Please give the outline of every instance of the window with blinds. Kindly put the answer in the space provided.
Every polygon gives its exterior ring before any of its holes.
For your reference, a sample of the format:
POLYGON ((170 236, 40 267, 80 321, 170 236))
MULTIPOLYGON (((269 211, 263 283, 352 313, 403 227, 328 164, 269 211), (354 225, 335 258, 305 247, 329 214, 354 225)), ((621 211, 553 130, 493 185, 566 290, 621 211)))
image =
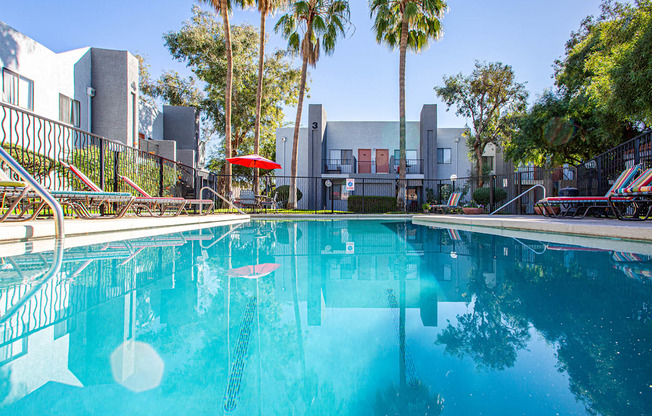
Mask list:
POLYGON ((69 124, 73 125, 75 127, 80 127, 80 102, 64 95, 59 93, 59 121, 69 124))
POLYGON ((2 101, 17 106, 33 111, 35 106, 33 104, 34 100, 34 85, 33 81, 3 67, 2 72, 2 101))

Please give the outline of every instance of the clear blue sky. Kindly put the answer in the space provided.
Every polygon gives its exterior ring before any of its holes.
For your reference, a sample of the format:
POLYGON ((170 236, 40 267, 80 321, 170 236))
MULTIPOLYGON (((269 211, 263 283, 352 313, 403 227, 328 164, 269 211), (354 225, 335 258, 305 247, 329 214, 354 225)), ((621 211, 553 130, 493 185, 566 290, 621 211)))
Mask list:
MULTIPOLYGON (((443 21, 444 37, 420 55, 408 54, 406 78, 407 120, 418 120, 421 106, 426 103, 439 103, 439 127, 460 127, 465 121, 456 117, 453 110, 446 112, 445 107, 434 94, 433 87, 442 83, 442 75, 471 72, 475 60, 500 61, 513 66, 520 82, 525 82, 532 99, 552 84, 551 74, 553 61, 563 55, 565 42, 585 16, 598 13, 600 0, 449 0, 449 11, 443 21)), ((0 0, 0 20, 57 52, 88 46, 127 50, 147 56, 151 65, 151 75, 156 79, 166 68, 190 74, 183 64, 173 61, 163 44, 162 36, 165 32, 179 29, 183 21, 190 17, 193 0, 126 1, 70 0, 0 0)), ((367 0, 350 0, 352 17, 356 30, 352 37, 340 40, 333 56, 323 56, 311 73, 311 92, 305 103, 320 103, 324 105, 330 120, 398 120, 398 53, 376 44, 372 33, 367 0)), ((259 25, 258 13, 236 10, 232 21, 259 25)), ((272 32, 271 47, 285 48, 284 41, 272 32)), ((287 120, 294 120, 294 110, 286 113, 287 120)), ((272 18, 267 27, 272 27, 277 18, 272 18)))

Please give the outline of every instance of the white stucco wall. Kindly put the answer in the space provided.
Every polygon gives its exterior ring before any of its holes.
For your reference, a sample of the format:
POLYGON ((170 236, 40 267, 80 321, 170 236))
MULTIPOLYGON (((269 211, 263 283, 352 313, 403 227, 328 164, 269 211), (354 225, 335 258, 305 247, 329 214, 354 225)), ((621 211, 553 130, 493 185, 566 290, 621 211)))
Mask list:
POLYGON ((164 140, 164 134, 163 113, 159 110, 157 106, 141 99, 139 107, 139 133, 143 134, 146 139, 160 140, 164 140))
MULTIPOLYGON (((276 162, 282 165, 282 169, 276 170, 276 176, 290 176, 292 156, 294 127, 276 129, 276 162), (281 138, 286 138, 285 143, 281 138)), ((298 169, 297 176, 308 176, 309 169, 308 146, 308 129, 302 127, 299 131, 298 164, 298 169)))

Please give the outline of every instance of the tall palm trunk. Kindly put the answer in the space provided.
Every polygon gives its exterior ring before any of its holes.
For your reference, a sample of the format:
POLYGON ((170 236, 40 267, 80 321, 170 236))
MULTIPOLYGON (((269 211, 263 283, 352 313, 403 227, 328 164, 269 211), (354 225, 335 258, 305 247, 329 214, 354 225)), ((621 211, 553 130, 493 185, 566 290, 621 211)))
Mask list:
POLYGON ((399 178, 397 202, 397 209, 400 211, 406 211, 406 128, 405 105, 405 78, 406 56, 408 29, 408 23, 403 10, 403 15, 401 27, 400 50, 399 77, 399 86, 400 128, 399 146, 400 152, 399 178))
MULTIPOLYGON (((307 74, 308 59, 308 55, 306 48, 302 48, 302 53, 303 59, 299 94, 293 139, 293 143, 291 167, 291 173, 289 194, 288 203, 288 209, 297 209, 297 185, 296 180, 298 165, 298 154, 299 134, 302 111, 307 74)), ((310 39, 311 33, 309 31, 305 38, 310 39)))
MULTIPOLYGON (((227 158, 233 157, 232 151, 231 134, 231 109, 232 87, 233 64, 232 59, 232 51, 229 14, 227 4, 227 0, 220 0, 220 9, 223 19, 227 57, 226 91, 225 98, 225 154, 227 158)), ((231 181, 232 167, 230 163, 225 160, 225 173, 226 177, 225 194, 228 197, 231 191, 231 181)))
MULTIPOLYGON (((260 33, 259 48, 259 58, 258 79, 256 103, 255 135, 254 140, 254 153, 259 155, 260 132, 262 100, 263 80, 264 62, 266 17, 267 11, 261 11, 260 33)), ((259 196, 259 168, 254 168, 254 194, 259 196)))

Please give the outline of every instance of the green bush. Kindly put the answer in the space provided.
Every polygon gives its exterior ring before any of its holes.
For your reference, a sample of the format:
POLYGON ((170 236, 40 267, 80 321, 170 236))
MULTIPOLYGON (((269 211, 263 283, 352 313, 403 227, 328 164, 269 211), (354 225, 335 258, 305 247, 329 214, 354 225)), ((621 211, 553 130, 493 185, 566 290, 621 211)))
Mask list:
POLYGON ((348 211, 351 211, 355 213, 384 213, 398 210, 397 209, 397 201, 396 197, 388 196, 367 196, 356 195, 348 197, 348 211), (363 197, 364 199, 364 211, 363 208, 363 197))
POLYGON ((439 203, 442 204, 446 204, 453 190, 452 185, 448 184, 443 184, 440 188, 440 196, 439 203))
MULTIPOLYGON (((485 206, 490 204, 490 188, 486 187, 476 189, 473 193, 473 199, 477 204, 485 206)), ((505 190, 501 188, 494 188, 494 202, 498 203, 504 200, 508 196, 505 190)))
MULTIPOLYGON (((276 188, 272 191, 272 197, 276 197, 276 201, 282 204, 282 206, 286 206, 289 198, 289 192, 290 188, 289 185, 283 185, 276 188)), ((297 186, 297 202, 302 199, 302 193, 297 186)))

